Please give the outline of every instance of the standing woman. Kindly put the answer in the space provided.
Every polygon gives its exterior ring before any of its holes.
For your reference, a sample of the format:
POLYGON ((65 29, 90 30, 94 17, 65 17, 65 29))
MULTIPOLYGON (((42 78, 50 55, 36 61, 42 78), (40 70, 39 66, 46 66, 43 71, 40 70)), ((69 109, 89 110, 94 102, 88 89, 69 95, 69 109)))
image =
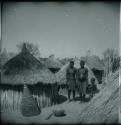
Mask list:
POLYGON ((73 92, 73 101, 75 99, 75 95, 76 83, 76 68, 74 66, 74 61, 70 61, 69 67, 67 68, 66 73, 66 77, 68 88, 68 100, 70 101, 71 92, 73 92))
POLYGON ((78 88, 79 90, 80 98, 85 99, 87 84, 88 86, 88 70, 89 69, 85 68, 85 61, 81 60, 80 63, 80 67, 77 71, 77 78, 78 88))

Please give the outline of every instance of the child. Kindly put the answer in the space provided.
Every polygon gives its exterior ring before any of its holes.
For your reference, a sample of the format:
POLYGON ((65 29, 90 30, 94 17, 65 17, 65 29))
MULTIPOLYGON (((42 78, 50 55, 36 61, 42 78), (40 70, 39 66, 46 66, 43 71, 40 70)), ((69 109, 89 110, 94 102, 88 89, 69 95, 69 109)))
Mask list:
POLYGON ((97 91, 98 90, 96 85, 95 82, 95 78, 91 78, 90 83, 89 85, 88 83, 87 92, 90 96, 91 97, 95 96, 94 95, 97 91))
POLYGON ((94 95, 97 91, 98 90, 96 85, 95 82, 95 78, 91 78, 90 83, 91 81, 91 97, 95 96, 94 95))

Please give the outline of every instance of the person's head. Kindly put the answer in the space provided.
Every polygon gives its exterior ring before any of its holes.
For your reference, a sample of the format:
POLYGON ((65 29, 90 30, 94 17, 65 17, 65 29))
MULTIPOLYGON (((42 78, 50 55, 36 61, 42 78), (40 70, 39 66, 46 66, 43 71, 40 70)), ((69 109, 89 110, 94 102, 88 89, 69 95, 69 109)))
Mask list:
POLYGON ((74 66, 74 61, 70 61, 70 64, 69 64, 72 69, 74 66))
POLYGON ((85 61, 83 60, 80 61, 80 66, 83 68, 85 65, 85 61))
POLYGON ((95 78, 91 78, 91 83, 94 84, 95 84, 95 78))

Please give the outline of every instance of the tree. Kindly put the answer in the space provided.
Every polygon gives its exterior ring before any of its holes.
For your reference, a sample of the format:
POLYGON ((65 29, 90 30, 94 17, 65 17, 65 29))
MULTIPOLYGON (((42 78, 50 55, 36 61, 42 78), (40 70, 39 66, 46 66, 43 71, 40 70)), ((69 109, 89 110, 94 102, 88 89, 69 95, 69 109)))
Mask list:
POLYGON ((91 56, 91 51, 89 50, 87 51, 86 52, 86 57, 91 56))
POLYGON ((6 49, 4 48, 2 52, 0 54, 0 67, 1 67, 7 62, 9 58, 8 57, 8 53, 6 49))
POLYGON ((105 74, 107 77, 109 73, 110 74, 114 72, 119 68, 120 64, 120 60, 119 55, 117 50, 111 49, 109 49, 109 48, 105 50, 103 54, 103 62, 105 66, 106 71, 105 74))
POLYGON ((115 55, 115 56, 112 67, 112 71, 115 72, 118 68, 119 70, 120 64, 120 57, 117 55, 115 55))
POLYGON ((20 51, 21 51, 24 43, 25 43, 28 50, 32 55, 39 59, 41 55, 39 50, 38 45, 34 45, 33 43, 29 43, 28 41, 24 42, 19 42, 21 43, 17 45, 17 46, 19 50, 20 51))

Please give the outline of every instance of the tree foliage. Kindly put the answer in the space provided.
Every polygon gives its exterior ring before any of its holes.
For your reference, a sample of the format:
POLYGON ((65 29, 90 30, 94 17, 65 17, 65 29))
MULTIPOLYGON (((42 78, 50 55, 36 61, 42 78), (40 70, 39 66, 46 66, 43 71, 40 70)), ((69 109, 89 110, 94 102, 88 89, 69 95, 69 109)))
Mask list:
POLYGON ((109 74, 110 72, 114 72, 119 68, 120 64, 120 59, 119 54, 117 50, 111 49, 109 49, 109 48, 105 50, 103 54, 103 62, 105 66, 106 70, 106 74, 109 74))
POLYGON ((6 49, 4 48, 2 52, 0 54, 0 67, 2 67, 8 60, 8 54, 6 49))
POLYGON ((25 42, 20 42, 17 46, 19 50, 20 51, 21 51, 24 43, 25 43, 28 50, 31 54, 37 58, 39 58, 41 55, 39 50, 38 45, 34 45, 34 44, 27 41, 25 42))

